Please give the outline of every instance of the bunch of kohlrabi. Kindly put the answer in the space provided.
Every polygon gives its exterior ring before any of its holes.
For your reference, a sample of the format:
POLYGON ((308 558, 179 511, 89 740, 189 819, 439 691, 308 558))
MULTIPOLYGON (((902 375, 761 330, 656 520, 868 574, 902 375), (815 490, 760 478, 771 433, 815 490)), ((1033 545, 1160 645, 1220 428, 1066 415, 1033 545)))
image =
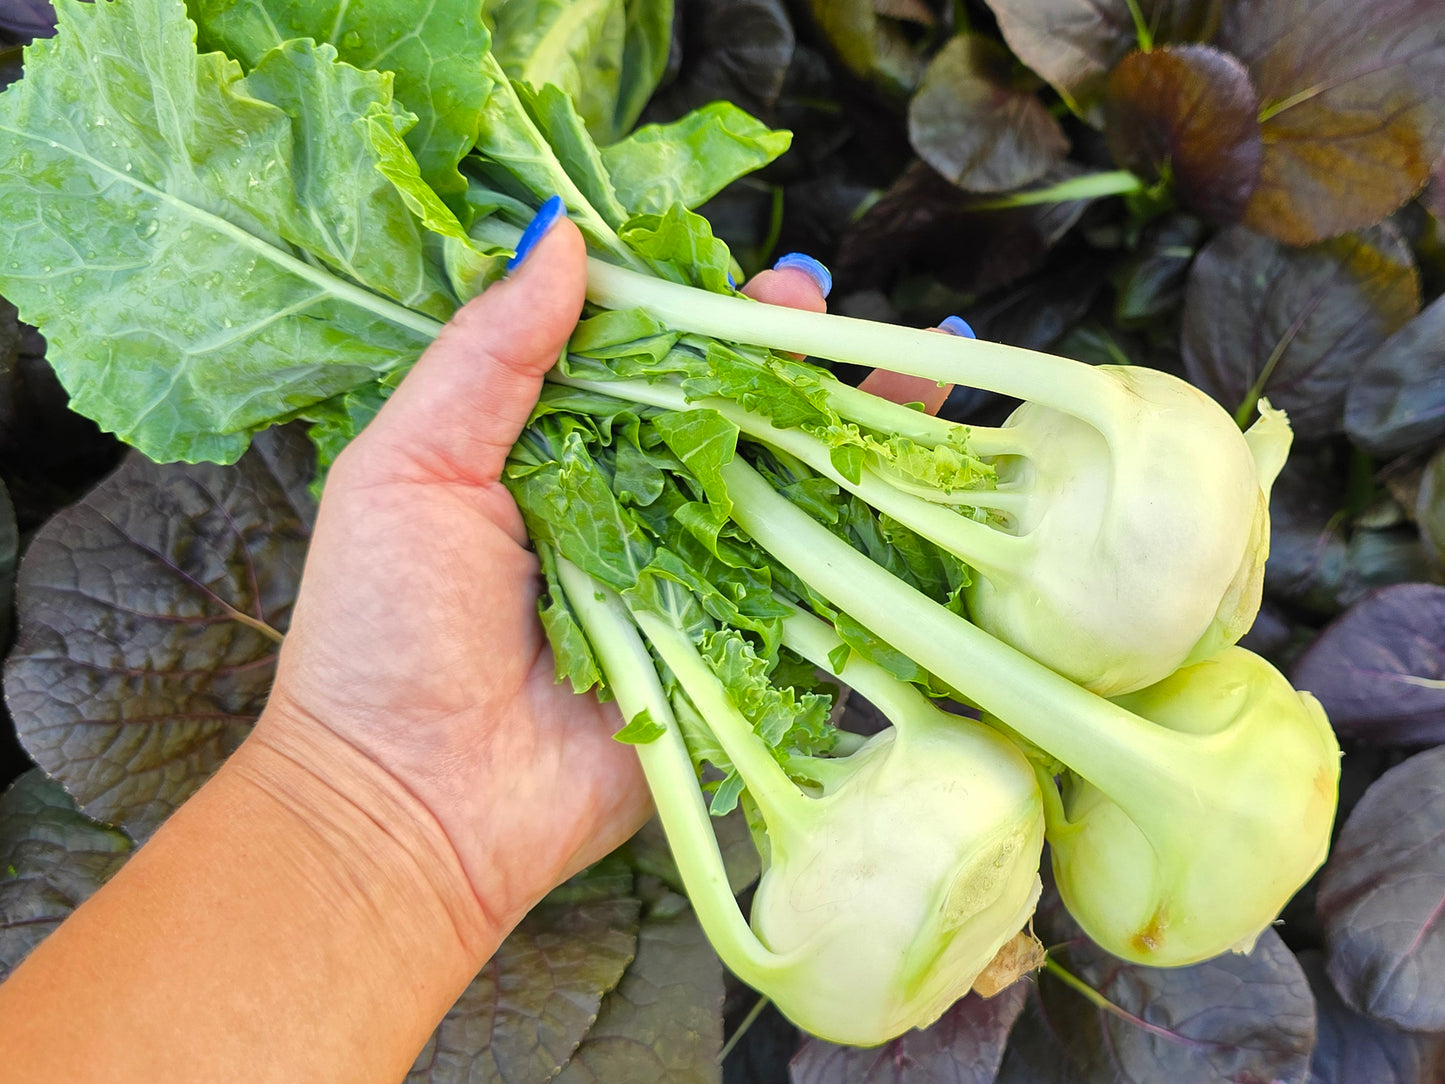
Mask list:
MULTIPOLYGON (((591 247, 589 311, 510 461, 507 480, 525 514, 548 586, 542 614, 562 677, 619 699, 700 919, 725 961, 807 1029, 843 1042, 874 1043, 935 1018, 1026 923, 1036 897, 1042 833, 1067 907, 1102 946, 1129 959, 1169 966, 1248 946, 1322 859, 1334 810, 1338 750, 1319 707, 1234 643, 1254 618, 1268 539, 1267 492, 1290 440, 1284 418, 1271 410, 1246 434, 1193 387, 1149 369, 1097 368, 1009 347, 758 305, 734 294, 729 253, 691 207, 786 149, 787 138, 722 103, 599 148, 564 91, 509 81, 473 1, 435 0, 421 20, 375 0, 330 9, 296 0, 196 0, 188 9, 178 0, 59 0, 59 34, 27 50, 24 79, 0 96, 0 192, 11 226, 0 241, 0 290, 49 336, 49 355, 77 408, 157 459, 235 459, 257 429, 308 417, 324 461, 357 432, 456 306, 497 276, 521 229, 548 197, 560 196, 591 247), (784 352, 877 366, 1019 396, 1025 403, 999 430, 954 425, 875 398, 784 352), (743 803, 766 866, 748 925, 726 888, 703 795, 717 813, 743 803), (879 703, 894 727, 864 743, 830 729, 817 666, 879 703), (985 713, 983 724, 943 713, 924 694, 966 698, 985 713)), ((636 84, 590 111, 591 130, 610 134, 637 106, 636 84)), ((656 25, 626 22, 644 43, 622 54, 656 56, 656 25)))

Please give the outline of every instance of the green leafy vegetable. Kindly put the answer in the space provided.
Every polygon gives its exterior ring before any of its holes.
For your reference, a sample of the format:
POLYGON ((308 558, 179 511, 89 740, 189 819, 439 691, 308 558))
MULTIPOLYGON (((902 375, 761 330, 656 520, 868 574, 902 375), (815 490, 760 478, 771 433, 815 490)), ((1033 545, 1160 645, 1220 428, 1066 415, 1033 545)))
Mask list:
POLYGON ((235 461, 252 432, 415 358, 449 312, 444 283, 423 258, 423 232, 401 198, 373 166, 374 155, 351 119, 384 118, 404 130, 385 81, 339 63, 329 47, 297 44, 278 54, 255 84, 220 53, 196 54, 180 0, 86 4, 60 0, 63 34, 31 47, 26 77, 0 97, 0 196, 17 226, 0 240, 0 267, 28 267, 26 275, 3 275, 4 292, 49 338, 49 358, 71 395, 71 405, 156 459, 235 461))

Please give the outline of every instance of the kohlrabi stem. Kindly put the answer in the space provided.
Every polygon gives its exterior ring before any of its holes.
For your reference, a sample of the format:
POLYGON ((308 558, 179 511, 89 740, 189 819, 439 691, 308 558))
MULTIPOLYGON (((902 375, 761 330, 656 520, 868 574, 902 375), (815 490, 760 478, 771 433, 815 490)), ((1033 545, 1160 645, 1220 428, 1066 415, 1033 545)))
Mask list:
POLYGON ((733 519, 765 550, 826 599, 1010 727, 1105 792, 1125 810, 1146 820, 1154 803, 1175 801, 1178 790, 1190 787, 1187 766, 1198 741, 1149 722, 1088 691, 1001 642, 898 579, 844 542, 777 492, 745 462, 736 457, 720 471, 733 503, 733 519))
POLYGON ((967 209, 983 211, 1044 204, 1055 204, 1079 200, 1130 194, 1144 190, 1146 184, 1130 171, 1108 171, 1094 173, 1068 179, 1052 185, 970 202, 967 209))
POLYGON ((710 397, 689 403, 677 385, 639 381, 593 381, 556 375, 557 383, 676 411, 700 408, 715 409, 752 439, 781 450, 885 514, 969 564, 987 576, 1000 577, 1013 573, 1025 558, 1033 542, 963 516, 948 505, 936 503, 902 491, 865 466, 857 483, 847 479, 834 468, 826 445, 801 429, 775 427, 767 416, 747 410, 730 400, 710 397))
POLYGON ((738 710, 717 677, 708 666, 689 637, 662 617, 643 610, 632 611, 633 620, 676 677, 736 769, 769 825, 771 837, 776 829, 784 839, 788 829, 800 828, 810 800, 803 796, 748 721, 738 710))
POLYGON ((1115 431, 1127 393, 1111 375, 1086 364, 1012 346, 840 316, 800 311, 709 292, 630 271, 594 257, 588 260, 588 296, 595 304, 614 309, 641 308, 670 328, 732 341, 913 375, 938 382, 964 384, 1039 403, 1084 420, 1110 437, 1115 431))
POLYGON ((557 560, 558 575, 568 602, 584 630, 622 712, 629 719, 644 711, 666 731, 653 741, 635 747, 687 893, 711 943, 732 970, 749 984, 757 984, 784 966, 784 958, 768 950, 752 932, 733 895, 712 824, 681 731, 657 677, 655 665, 618 595, 560 555, 557 560))
POLYGON ((831 627, 818 618, 790 604, 791 612, 783 620, 783 642, 786 647, 844 682, 857 693, 873 703, 895 728, 902 733, 928 712, 930 705, 918 688, 898 679, 876 664, 851 651, 843 667, 835 666, 832 653, 845 645, 831 627))

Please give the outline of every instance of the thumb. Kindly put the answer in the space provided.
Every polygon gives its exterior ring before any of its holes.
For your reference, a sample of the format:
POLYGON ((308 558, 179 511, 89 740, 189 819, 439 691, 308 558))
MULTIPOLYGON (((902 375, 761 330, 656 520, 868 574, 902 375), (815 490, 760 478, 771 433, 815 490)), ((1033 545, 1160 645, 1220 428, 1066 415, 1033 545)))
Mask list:
POLYGON ((560 213, 546 223, 546 206, 534 224, 544 230, 512 273, 458 310, 359 439, 371 444, 373 470, 389 464, 401 475, 486 485, 498 481, 506 456, 520 434, 540 394, 544 373, 553 366, 580 316, 586 284, 585 245, 578 229, 560 213))

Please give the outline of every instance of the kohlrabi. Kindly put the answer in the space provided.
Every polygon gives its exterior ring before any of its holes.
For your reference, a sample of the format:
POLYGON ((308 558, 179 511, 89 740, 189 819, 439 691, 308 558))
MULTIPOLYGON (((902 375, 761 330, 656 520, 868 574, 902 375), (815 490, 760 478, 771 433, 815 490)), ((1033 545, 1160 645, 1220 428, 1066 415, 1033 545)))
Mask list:
MULTIPOLYGON (((734 972, 772 999, 791 1020, 812 1033, 842 1043, 871 1046, 931 1022, 966 992, 999 950, 1027 923, 1039 895, 1038 868, 1044 825, 1040 793, 1031 767, 1014 744, 982 724, 945 714, 911 687, 855 656, 838 675, 874 702, 894 724, 844 757, 779 757, 758 735, 692 637, 655 611, 633 607, 563 558, 558 578, 625 716, 646 722, 638 753, 690 898, 715 949, 734 972), (761 821, 759 847, 764 863, 748 926, 737 908, 699 790, 694 761, 709 757, 689 749, 683 735, 699 730, 722 768, 738 772, 761 821), (677 680, 671 697, 659 679, 659 664, 677 680)), ((796 612, 783 621, 785 645, 825 668, 843 646, 825 624, 796 612)))
POLYGON ((1114 702, 1092 694, 1031 660, 898 580, 806 515, 738 457, 717 470, 736 523, 818 595, 953 687, 1065 769, 1062 799, 1044 769, 1054 866, 1064 900, 1089 935, 1115 955, 1156 966, 1184 965, 1230 950, 1246 950, 1320 864, 1326 852, 1336 804, 1340 751, 1323 711, 1309 694, 1296 693, 1274 668, 1243 649, 1232 648, 1114 702))
POLYGON ((1212 399, 1176 377, 1146 368, 1088 365, 1006 346, 831 316, 782 310, 660 281, 593 259, 589 274, 589 298, 612 309, 641 308, 666 327, 738 343, 749 343, 981 387, 1026 400, 1000 429, 959 426, 873 399, 817 370, 745 350, 708 352, 714 380, 691 376, 675 354, 630 379, 558 379, 674 410, 693 404, 716 408, 753 439, 788 453, 970 565, 978 573, 966 595, 969 615, 981 627, 1079 684, 1107 696, 1143 687, 1238 640, 1257 613, 1268 546, 1268 491, 1290 445, 1285 416, 1262 403, 1262 419, 1245 435, 1212 399), (764 389, 717 370, 741 361, 776 383, 791 381, 817 406, 820 418, 780 420, 764 389), (948 467, 957 460, 981 468, 963 476, 948 467), (922 477, 916 465, 933 456, 922 477))

